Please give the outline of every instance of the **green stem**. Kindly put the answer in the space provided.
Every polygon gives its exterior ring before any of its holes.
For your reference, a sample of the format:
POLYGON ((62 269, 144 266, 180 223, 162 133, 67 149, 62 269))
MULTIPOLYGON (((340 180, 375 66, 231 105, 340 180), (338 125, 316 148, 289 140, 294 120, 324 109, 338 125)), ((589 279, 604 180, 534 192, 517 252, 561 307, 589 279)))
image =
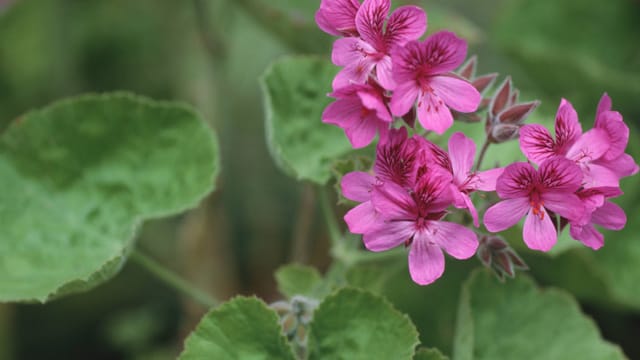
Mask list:
POLYGON ((209 295, 201 290, 196 288, 190 283, 185 280, 153 259, 135 249, 130 255, 130 259, 151 273, 166 284, 178 291, 191 298, 195 301, 207 308, 213 308, 219 303, 209 295))
POLYGON ((321 187, 318 191, 321 209, 327 225, 331 241, 332 248, 336 248, 342 246, 343 238, 338 225, 337 221, 330 202, 329 194, 325 188, 321 187))
POLYGON ((484 142, 481 149, 478 159, 478 160, 475 167, 475 171, 477 171, 479 170, 482 163, 486 154, 486 152, 490 144, 489 138, 487 137, 484 142))

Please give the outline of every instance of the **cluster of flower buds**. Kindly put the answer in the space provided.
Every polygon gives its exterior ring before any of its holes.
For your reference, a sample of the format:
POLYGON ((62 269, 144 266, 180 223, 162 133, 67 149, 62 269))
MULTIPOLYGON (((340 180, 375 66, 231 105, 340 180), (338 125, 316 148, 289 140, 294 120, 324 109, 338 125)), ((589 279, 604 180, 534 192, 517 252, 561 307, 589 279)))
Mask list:
POLYGON ((493 85, 498 76, 498 73, 492 73, 479 76, 476 75, 477 69, 477 56, 474 55, 457 70, 458 75, 470 82, 482 96, 482 99, 475 113, 460 113, 453 111, 454 119, 467 122, 474 123, 482 121, 481 117, 478 113, 486 109, 488 105, 492 102, 492 97, 487 97, 486 94, 493 85))
MULTIPOLYGON (((322 121, 342 127, 354 148, 366 147, 379 134, 373 171, 356 171, 345 174, 340 181, 343 197, 359 203, 344 216, 351 233, 362 234, 365 247, 372 251, 384 251, 401 245, 408 248, 409 273, 415 282, 422 285, 430 284, 441 276, 444 270, 444 252, 457 259, 467 259, 475 254, 479 246, 477 235, 468 226, 443 220, 456 209, 467 211, 476 227, 481 226, 474 201, 483 199, 471 193, 496 191, 501 201, 487 209, 483 217, 485 228, 491 232, 503 231, 515 225, 524 217, 523 239, 528 248, 547 252, 556 243, 558 231, 568 224, 573 238, 594 249, 601 247, 605 241, 594 225, 616 230, 624 226, 626 217, 622 209, 608 200, 621 194, 618 179, 638 173, 638 166, 625 150, 630 132, 619 113, 611 110, 611 100, 605 95, 599 104, 594 128, 583 134, 575 111, 569 102, 562 100, 556 119, 555 139, 539 124, 524 125, 524 121, 538 105, 538 101, 519 103, 517 91, 508 76, 489 99, 482 95, 494 82, 496 74, 475 77, 477 59, 473 58, 461 66, 466 57, 467 43, 450 32, 442 31, 419 40, 427 28, 427 14, 417 6, 401 6, 389 15, 391 0, 322 0, 315 18, 321 29, 340 38, 335 41, 332 53, 333 64, 343 67, 334 80, 331 96, 337 99, 327 107, 322 116, 322 121), (519 136, 521 149, 528 161, 480 172, 474 171, 475 143, 459 131, 449 138, 447 152, 418 134, 410 136, 402 120, 412 128, 416 118, 423 128, 441 135, 452 125, 454 117, 478 123, 477 110, 486 107, 486 130, 489 143, 501 143, 519 136)), ((495 237, 484 238, 479 257, 500 274, 512 276, 515 269, 527 267, 514 252, 495 237)))
POLYGON ((528 270, 529 268, 524 261, 508 244, 504 239, 496 235, 482 235, 479 241, 479 245, 477 255, 483 265, 491 269, 500 280, 504 281, 505 277, 514 278, 516 270, 528 270))
POLYGON ((305 358, 307 350, 308 328, 313 317, 313 313, 319 304, 318 300, 298 295, 293 297, 288 301, 276 301, 269 306, 276 311, 280 319, 280 324, 285 335, 293 345, 300 358, 305 358))

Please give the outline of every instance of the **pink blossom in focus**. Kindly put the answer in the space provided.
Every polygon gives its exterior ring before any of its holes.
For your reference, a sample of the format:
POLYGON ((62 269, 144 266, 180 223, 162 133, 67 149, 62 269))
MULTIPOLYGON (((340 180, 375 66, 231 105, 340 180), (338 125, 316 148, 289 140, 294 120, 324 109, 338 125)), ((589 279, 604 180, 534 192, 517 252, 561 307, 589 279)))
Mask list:
POLYGON ((453 124, 453 117, 449 108, 462 113, 476 111, 481 101, 481 95, 472 84, 451 72, 459 67, 466 57, 467 45, 464 40, 447 31, 441 31, 430 36, 423 42, 413 41, 409 42, 403 47, 396 48, 392 54, 393 68, 393 78, 396 84, 390 106, 393 115, 402 116, 410 111, 417 100, 417 116, 419 121, 425 129, 432 130, 438 134, 442 134, 453 124))
POLYGON ((516 224, 522 217, 526 215, 523 233, 523 238, 528 247, 535 250, 549 251, 557 241, 557 231, 548 210, 572 221, 577 221, 583 218, 585 210, 582 202, 575 193, 581 187, 582 173, 580 168, 570 160, 557 156, 544 161, 537 171, 530 163, 518 162, 507 166, 497 181, 496 190, 502 200, 488 209, 484 216, 484 222, 487 229, 492 232, 502 231, 516 224))
POLYGON ((353 84, 337 90, 329 95, 337 99, 326 107, 322 115, 322 122, 336 125, 343 128, 349 140, 354 148, 361 148, 366 146, 371 143, 378 131, 382 137, 386 136, 389 126, 392 121, 392 117, 387 107, 384 96, 383 90, 375 84, 367 84, 361 85, 353 84))
POLYGON ((580 189, 577 194, 585 206, 585 216, 578 221, 574 221, 570 223, 570 236, 596 251, 604 245, 604 236, 596 229, 594 225, 598 225, 606 229, 613 230, 620 230, 626 225, 626 215, 621 207, 605 199, 618 196, 622 194, 619 188, 611 187, 599 187, 601 188, 580 189))
POLYGON ((355 19, 355 26, 359 37, 347 37, 339 39, 334 43, 332 54, 333 63, 344 68, 338 73, 333 82, 333 88, 337 89, 352 83, 363 84, 375 68, 376 79, 385 89, 392 90, 395 86, 392 76, 392 63, 390 53, 396 47, 400 47, 412 40, 418 39, 426 31, 427 23, 426 13, 420 8, 415 6, 403 6, 398 8, 387 18, 390 7, 390 0, 365 0, 358 10, 355 19))
POLYGON ((410 189, 415 184, 417 173, 417 169, 422 159, 420 155, 421 150, 419 144, 417 135, 409 139, 406 128, 403 128, 390 130, 388 136, 380 141, 376 149, 376 159, 374 165, 375 174, 379 181, 384 182, 391 181, 404 188, 410 189))
POLYGON ((360 6, 359 0, 322 0, 319 8, 315 15, 316 22, 320 29, 331 35, 338 36, 357 36, 358 34, 355 23, 356 14, 360 6))

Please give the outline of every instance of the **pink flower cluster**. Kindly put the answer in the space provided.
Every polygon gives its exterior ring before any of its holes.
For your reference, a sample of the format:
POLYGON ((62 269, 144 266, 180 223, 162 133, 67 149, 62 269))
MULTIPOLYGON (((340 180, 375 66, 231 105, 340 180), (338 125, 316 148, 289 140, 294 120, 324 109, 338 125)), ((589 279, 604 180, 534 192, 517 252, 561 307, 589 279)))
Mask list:
POLYGON ((570 102, 563 99, 557 112, 555 124, 555 139, 551 136, 547 129, 537 124, 524 125, 520 131, 520 148, 530 162, 539 165, 537 170, 529 163, 515 163, 508 166, 498 180, 496 190, 502 201, 488 209, 484 217, 485 226, 490 231, 495 232, 504 230, 514 225, 526 214, 523 237, 529 248, 544 251, 550 250, 556 244, 558 228, 569 223, 571 237, 596 250, 604 245, 603 235, 595 229, 594 225, 613 230, 621 230, 626 222, 625 214, 621 207, 607 200, 622 194, 619 185, 619 179, 638 173, 638 166, 630 155, 624 153, 629 137, 629 130, 619 112, 611 111, 611 99, 605 93, 599 104, 593 129, 583 133, 577 114, 570 102), (555 221, 554 213, 560 216, 560 227, 555 221))
POLYGON ((453 123, 452 109, 460 113, 475 112, 481 101, 481 95, 471 83, 452 72, 463 63, 467 52, 467 43, 450 32, 444 31, 433 34, 422 41, 418 40, 427 29, 427 15, 421 8, 414 6, 400 6, 389 16, 390 0, 366 0, 361 4, 356 0, 323 0, 315 17, 320 29, 332 35, 341 36, 334 44, 332 52, 333 63, 344 68, 334 78, 332 96, 337 100, 328 106, 322 116, 323 121, 343 128, 352 145, 357 149, 369 145, 377 133, 384 139, 392 122, 392 116, 403 116, 412 111, 417 103, 417 118, 424 128, 440 134, 444 133, 453 123))
MULTIPOLYGON (((415 282, 422 285, 430 284, 441 276, 444 270, 444 252, 457 259, 468 259, 478 250, 478 238, 475 231, 463 225, 444 220, 451 208, 466 209, 475 227, 479 227, 479 216, 471 196, 474 191, 496 192, 501 200, 485 211, 483 221, 489 232, 499 232, 514 226, 524 217, 523 240, 533 250, 548 251, 555 245, 559 231, 569 224, 571 236, 591 248, 597 249, 604 245, 603 236, 593 225, 619 231, 626 223, 625 211, 608 200, 622 194, 619 179, 638 173, 638 165, 625 151, 629 137, 629 130, 619 113, 611 110, 611 99, 605 94, 599 104, 593 129, 583 133, 576 112, 568 101, 562 100, 556 116, 555 139, 542 125, 522 123, 539 102, 517 103, 518 91, 512 89, 510 79, 506 80, 490 101, 487 118, 487 141, 495 144, 519 137, 521 150, 529 160, 486 171, 473 171, 476 147, 474 142, 458 131, 449 138, 447 152, 419 135, 409 136, 406 127, 397 128, 396 118, 402 118, 411 128, 414 114, 426 130, 442 135, 453 123, 453 113, 475 113, 482 101, 480 93, 468 80, 452 72, 464 62, 467 50, 465 41, 446 31, 439 32, 419 41, 427 26, 427 14, 416 6, 401 6, 389 15, 391 0, 322 0, 316 18, 319 28, 332 35, 341 36, 333 45, 332 61, 343 68, 334 79, 332 97, 337 99, 327 107, 322 116, 322 121, 342 127, 354 148, 366 147, 379 134, 376 157, 372 172, 351 172, 342 177, 341 186, 345 198, 360 203, 344 216, 351 233, 362 234, 365 247, 372 251, 384 251, 403 245, 409 249, 408 259, 410 275, 415 282)), ((527 267, 506 244, 496 254, 520 263, 502 265, 508 275, 514 273, 511 265, 521 269, 527 267)), ((483 261, 489 263, 492 256, 486 248, 483 261)), ((497 75, 487 75, 483 89, 497 75)))

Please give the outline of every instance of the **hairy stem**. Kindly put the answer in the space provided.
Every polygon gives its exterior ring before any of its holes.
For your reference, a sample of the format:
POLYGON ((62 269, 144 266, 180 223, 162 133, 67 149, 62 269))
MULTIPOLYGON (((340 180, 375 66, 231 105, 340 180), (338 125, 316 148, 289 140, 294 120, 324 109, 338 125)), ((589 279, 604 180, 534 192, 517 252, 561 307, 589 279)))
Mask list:
POLYGON ((182 293, 207 308, 213 308, 219 303, 208 294, 195 287, 175 273, 153 259, 135 249, 130 255, 130 259, 147 270, 157 278, 169 286, 182 293))
POLYGON ((331 205, 330 198, 328 191, 324 187, 320 187, 318 191, 321 209, 327 225, 331 242, 332 248, 336 248, 342 245, 343 237, 341 233, 334 213, 331 205))
POLYGON ((489 140, 489 138, 487 137, 484 142, 480 151, 479 157, 474 170, 477 171, 479 170, 486 154, 486 152, 488 148, 491 143, 489 140))

